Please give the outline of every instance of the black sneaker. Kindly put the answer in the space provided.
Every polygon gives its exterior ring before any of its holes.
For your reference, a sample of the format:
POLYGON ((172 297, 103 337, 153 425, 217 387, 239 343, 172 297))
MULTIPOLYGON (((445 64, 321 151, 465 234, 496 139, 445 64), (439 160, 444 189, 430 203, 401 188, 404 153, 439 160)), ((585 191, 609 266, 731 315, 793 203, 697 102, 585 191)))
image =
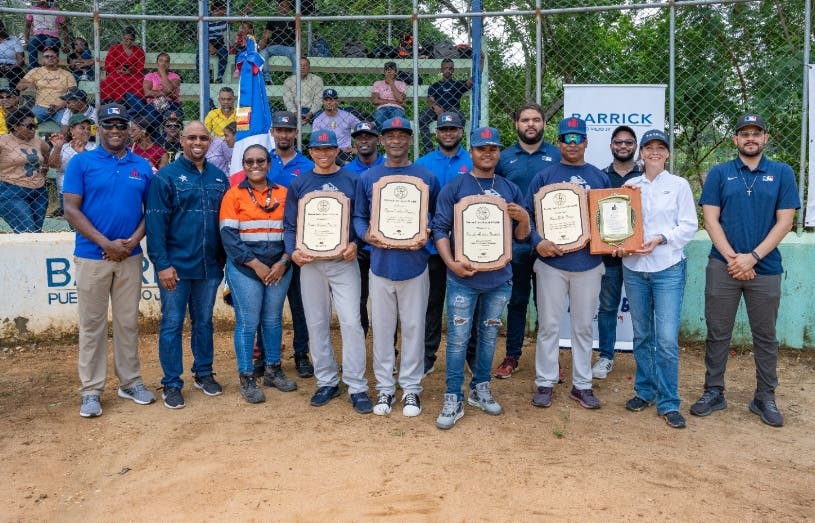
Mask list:
POLYGON ((174 387, 164 387, 163 389, 162 396, 165 407, 172 409, 180 409, 185 407, 185 402, 180 388, 174 387))
POLYGON ((638 412, 642 411, 653 404, 652 402, 648 402, 637 396, 635 396, 627 401, 625 405, 626 409, 632 412, 638 412))
POLYGON ((354 409, 357 413, 362 414, 368 414, 373 412, 373 405, 367 393, 368 392, 350 393, 350 399, 352 403, 354 409))
POLYGON ((223 390, 221 386, 214 378, 214 373, 206 376, 195 376, 194 385, 208 396, 216 396, 222 394, 223 390))
POLYGON ((727 403, 722 392, 716 389, 707 389, 697 402, 690 407, 690 413, 693 415, 703 417, 709 415, 715 411, 724 409, 727 407, 727 403))
POLYGON ((300 378, 309 378, 314 376, 314 367, 310 361, 307 353, 303 354, 295 354, 295 364, 296 372, 300 378))
POLYGON ((778 409, 774 399, 765 401, 754 399, 749 406, 750 411, 759 416, 765 424, 775 427, 779 427, 783 426, 783 416, 778 409))
POLYGON ((322 406, 328 403, 332 399, 340 395, 340 390, 338 386, 323 386, 318 388, 310 400, 310 404, 313 406, 322 406))
POLYGON ((672 428, 681 429, 686 427, 686 422, 684 417, 677 411, 671 411, 662 415, 668 425, 672 428))

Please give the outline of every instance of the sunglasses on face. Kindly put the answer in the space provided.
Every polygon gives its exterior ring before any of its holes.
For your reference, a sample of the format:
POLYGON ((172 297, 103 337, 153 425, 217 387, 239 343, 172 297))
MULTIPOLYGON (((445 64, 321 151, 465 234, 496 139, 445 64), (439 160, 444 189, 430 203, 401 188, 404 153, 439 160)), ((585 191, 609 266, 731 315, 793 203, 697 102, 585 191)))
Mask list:
POLYGON ((6 99, 10 99, 14 97, 10 95, 0 95, 0 100, 6 99))
POLYGON ((126 122, 103 122, 98 125, 102 128, 108 130, 114 129, 122 131, 129 129, 129 124, 126 122))
POLYGON ((250 158, 243 160, 243 163, 248 166, 251 167, 256 165, 261 166, 265 165, 267 163, 267 159, 265 158, 258 158, 256 159, 250 158))
POLYGON ((569 145, 570 144, 581 144, 585 142, 586 138, 584 135, 573 133, 562 135, 560 137, 560 141, 565 144, 569 145))
POLYGON ((616 139, 611 142, 615 146, 634 146, 636 142, 632 139, 616 139))
POLYGON ((759 130, 755 130, 753 131, 739 131, 738 130, 737 135, 742 138, 759 138, 763 136, 764 132, 759 130))

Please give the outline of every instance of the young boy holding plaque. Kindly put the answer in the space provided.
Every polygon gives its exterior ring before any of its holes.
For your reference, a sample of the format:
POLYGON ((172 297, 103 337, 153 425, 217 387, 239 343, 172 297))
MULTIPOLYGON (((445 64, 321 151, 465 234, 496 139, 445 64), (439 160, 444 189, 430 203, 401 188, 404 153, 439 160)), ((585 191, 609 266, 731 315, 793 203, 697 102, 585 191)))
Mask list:
POLYGON ((370 169, 361 175, 358 187, 353 221, 356 234, 371 245, 369 286, 372 314, 374 372, 377 382, 378 397, 373 412, 378 415, 390 414, 395 395, 394 364, 394 336, 397 315, 401 324, 401 359, 398 379, 403 392, 403 416, 417 416, 421 413, 420 394, 422 390, 421 382, 424 372, 424 340, 425 318, 429 289, 427 262, 430 253, 424 247, 427 240, 429 221, 434 211, 439 184, 433 172, 409 162, 409 151, 413 132, 408 120, 402 116, 385 120, 381 132, 381 140, 387 156, 385 163, 370 169))
POLYGON ((310 148, 315 167, 293 179, 287 194, 284 218, 284 235, 285 251, 301 269, 300 283, 309 337, 309 347, 314 365, 317 389, 310 401, 311 406, 321 406, 340 395, 338 370, 330 337, 330 326, 332 302, 338 316, 343 344, 342 379, 347 386, 354 409, 359 413, 366 414, 372 412, 372 404, 367 393, 367 381, 364 375, 366 352, 365 341, 359 315, 360 275, 356 260, 357 248, 349 223, 353 209, 343 210, 343 216, 336 225, 338 230, 333 232, 347 238, 347 244, 338 253, 323 258, 317 250, 308 248, 309 241, 302 236, 316 233, 306 219, 298 231, 299 201, 314 191, 339 191, 348 198, 348 206, 353 208, 358 176, 334 164, 339 151, 335 134, 330 129, 313 132, 310 139, 310 148))
POLYGON ((469 404, 492 415, 501 414, 503 408, 493 399, 489 386, 492 364, 498 331, 502 323, 501 317, 512 292, 511 242, 498 238, 498 248, 507 247, 503 264, 491 269, 481 270, 469 260, 458 261, 452 246, 464 242, 463 238, 456 239, 456 234, 467 234, 455 227, 455 205, 463 199, 475 195, 482 195, 500 198, 506 204, 506 211, 512 221, 513 237, 518 241, 527 241, 530 233, 529 215, 522 205, 523 197, 519 188, 505 177, 494 175, 500 155, 500 142, 498 130, 490 127, 483 127, 473 131, 470 142, 473 167, 471 172, 457 177, 444 186, 439 195, 432 227, 436 247, 447 268, 447 335, 446 358, 446 390, 443 408, 436 422, 438 429, 450 429, 463 415, 463 395, 461 390, 464 379, 464 365, 467 346, 471 333, 472 321, 476 320, 478 325, 476 357, 468 400, 469 404))
MULTIPOLYGON (((536 391, 532 399, 533 406, 550 407, 554 385, 559 381, 559 334, 565 301, 568 296, 570 307, 572 370, 572 387, 569 397, 588 409, 600 408, 600 402, 592 393, 592 366, 593 318, 598 309, 600 287, 604 268, 601 255, 591 255, 589 245, 573 252, 565 253, 554 242, 544 239, 533 227, 531 241, 538 258, 535 263, 538 316, 538 332, 536 346, 536 391)), ((559 121, 557 145, 561 153, 561 162, 541 170, 530 183, 526 196, 526 207, 534 222, 536 212, 535 195, 544 186, 561 182, 570 182, 581 186, 584 190, 610 188, 610 183, 607 174, 585 161, 585 152, 587 147, 586 122, 580 118, 570 117, 559 121)))

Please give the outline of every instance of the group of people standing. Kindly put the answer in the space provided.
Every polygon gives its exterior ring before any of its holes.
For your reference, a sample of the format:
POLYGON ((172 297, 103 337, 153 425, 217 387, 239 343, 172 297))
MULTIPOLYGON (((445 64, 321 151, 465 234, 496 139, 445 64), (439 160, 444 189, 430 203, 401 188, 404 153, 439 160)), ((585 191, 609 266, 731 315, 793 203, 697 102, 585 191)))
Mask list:
MULTIPOLYGON (((592 321, 601 299, 607 265, 586 247, 568 253, 536 231, 534 195, 543 186, 568 181, 588 190, 622 185, 586 161, 586 122, 573 116, 559 121, 557 145, 544 142, 544 111, 536 104, 526 104, 514 114, 518 142, 504 150, 497 128, 473 129, 468 153, 461 145, 464 125, 459 112, 445 112, 437 117, 437 148, 414 163, 409 159, 413 130, 409 121, 399 116, 385 120, 381 126, 361 121, 351 133, 359 155, 344 168, 336 164, 340 149, 333 130, 314 131, 309 139, 311 161, 293 147, 298 115, 283 110, 272 115, 273 150, 256 145, 242 151, 242 171, 230 177, 206 160, 212 137, 202 122, 188 122, 181 135, 182 156, 155 172, 125 146, 129 117, 125 106, 110 104, 99 108, 99 148, 76 155, 66 166, 65 215, 77 231, 77 273, 80 313, 80 378, 82 382, 82 417, 100 416, 105 370, 107 300, 114 308, 114 357, 120 396, 145 405, 156 400, 140 378, 136 333, 141 267, 140 239, 147 235, 147 251, 157 271, 162 310, 158 351, 164 373, 162 398, 167 408, 184 408, 181 334, 186 311, 191 317, 194 385, 212 397, 223 392, 213 373, 212 311, 224 273, 236 315, 234 340, 241 395, 249 404, 266 401, 258 382, 285 392, 297 389, 297 382, 286 377, 282 363, 282 308, 287 295, 291 304, 298 375, 317 379, 310 405, 323 406, 341 394, 340 380, 346 385, 353 409, 360 414, 390 415, 399 385, 403 415, 411 417, 422 413, 422 378, 435 370, 444 305, 447 309, 446 388, 436 426, 449 430, 464 415, 464 402, 493 416, 503 412, 490 387, 497 336, 507 309, 507 356, 494 374, 507 379, 517 367, 526 327, 526 308, 533 287, 538 319, 533 406, 549 408, 560 376, 558 339, 565 298, 569 298, 572 346, 572 387, 567 395, 587 410, 602 406, 592 390, 592 321), (455 257, 454 205, 471 195, 491 195, 506 202, 513 238, 513 262, 486 271, 455 257), (428 187, 429 239, 395 247, 370 232, 374 184, 388 175, 410 176, 428 187), (314 191, 336 191, 349 201, 351 220, 348 243, 335 259, 315 258, 296 243, 300 200, 314 191), (365 339, 369 324, 373 335, 373 369, 376 397, 368 395, 365 339), (330 329, 332 309, 339 319, 343 364, 337 365, 330 329), (466 365, 473 375, 463 392, 466 365)), ((777 343, 774 330, 780 292, 781 263, 777 247, 800 204, 791 168, 762 156, 768 137, 762 117, 745 114, 733 131, 739 158, 710 170, 700 201, 713 246, 707 272, 706 315, 708 323, 705 392, 689 411, 701 417, 724 407, 724 368, 736 310, 743 293, 754 332, 758 385, 750 410, 771 426, 784 424, 775 402, 777 343)), ((671 139, 661 130, 648 130, 639 140, 640 174, 623 182, 641 189, 645 241, 637 250, 614 249, 632 312, 636 374, 634 394, 625 407, 638 412, 652 405, 672 428, 685 427, 678 391, 678 332, 686 272, 684 248, 698 229, 694 200, 687 181, 666 171, 671 139)), ((628 126, 614 131, 611 147, 635 149, 636 133, 628 126)))

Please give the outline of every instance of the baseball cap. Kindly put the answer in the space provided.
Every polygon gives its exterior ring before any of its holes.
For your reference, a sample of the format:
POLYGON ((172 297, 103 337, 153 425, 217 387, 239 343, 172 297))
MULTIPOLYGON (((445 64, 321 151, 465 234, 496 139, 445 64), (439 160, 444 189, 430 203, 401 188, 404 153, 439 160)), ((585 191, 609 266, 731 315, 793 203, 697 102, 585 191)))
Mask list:
POLYGON ((498 129, 493 127, 481 127, 474 130, 471 135, 470 142, 471 147, 479 147, 491 145, 500 147, 501 145, 498 129))
POLYGON ((19 96, 19 91, 15 88, 8 86, 3 86, 5 87, 0 87, 0 93, 6 93, 10 94, 14 96, 19 96))
POLYGON ((78 100, 87 101, 87 94, 85 91, 78 88, 70 88, 65 94, 59 97, 64 101, 78 100))
POLYGON ((376 125, 370 122, 363 121, 355 125, 351 133, 352 138, 353 137, 359 134, 364 133, 370 134, 376 136, 380 135, 379 131, 376 126, 376 125))
POLYGON ((323 129, 313 132, 310 136, 309 146, 312 148, 323 147, 338 147, 336 135, 332 130, 323 129))
POLYGON ((759 127, 762 131, 766 131, 766 125, 763 117, 757 114, 745 114, 739 118, 736 124, 734 131, 736 132, 740 130, 745 127, 752 126, 759 127))
POLYGON ((338 99, 339 98, 338 94, 336 90, 332 88, 328 88, 323 90, 322 98, 338 99))
POLYGON ((561 120, 558 125, 558 135, 560 136, 568 134, 577 134, 586 136, 586 122, 580 118, 572 116, 561 120))
POLYGON ((272 123, 272 128, 284 128, 297 129, 297 119, 294 113, 287 111, 278 111, 273 114, 272 123))
POLYGON ((669 139, 666 133, 657 129, 653 129, 646 132, 642 137, 640 143, 641 148, 645 146, 649 142, 654 141, 658 141, 663 143, 670 149, 669 139))
POLYGON ((123 105, 116 103, 111 103, 99 107, 98 120, 100 123, 112 120, 119 120, 130 121, 130 116, 127 110, 123 105))
POLYGON ((407 118, 403 117, 395 117, 385 121, 382 126, 381 134, 383 134, 388 131, 395 130, 400 130, 405 131, 412 135, 413 131, 410 122, 407 118))
POLYGON ((397 67, 396 63, 392 61, 385 62, 384 69, 392 69, 396 70, 398 68, 397 67))
POLYGON ((437 128, 456 128, 463 129, 463 123, 460 116, 457 112, 444 112, 438 116, 437 121, 437 128))
POLYGON ((89 117, 84 114, 73 114, 70 118, 68 123, 69 127, 73 127, 73 126, 84 122, 93 123, 89 117))

